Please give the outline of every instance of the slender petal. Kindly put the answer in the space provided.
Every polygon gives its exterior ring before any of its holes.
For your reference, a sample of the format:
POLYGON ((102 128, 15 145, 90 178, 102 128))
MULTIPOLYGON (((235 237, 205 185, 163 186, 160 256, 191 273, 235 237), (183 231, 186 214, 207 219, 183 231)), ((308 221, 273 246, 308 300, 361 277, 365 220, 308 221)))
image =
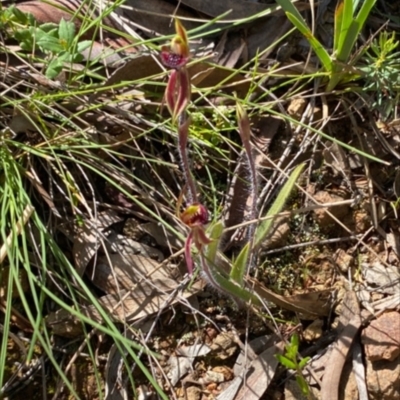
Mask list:
POLYGON ((196 230, 195 239, 196 245, 198 245, 202 246, 210 244, 212 241, 212 239, 208 238, 205 232, 203 227, 198 227, 196 230))
POLYGON ((185 245, 185 259, 189 275, 192 275, 193 271, 193 261, 191 253, 191 245, 193 237, 193 232, 190 232, 186 240, 185 245))
POLYGON ((165 99, 169 112, 170 112, 172 116, 176 107, 176 97, 177 75, 177 71, 173 70, 170 75, 167 85, 165 93, 165 99))
POLYGON ((188 38, 187 33, 185 29, 179 19, 176 18, 175 21, 175 30, 177 34, 177 36, 181 37, 183 41, 187 46, 188 44, 188 38))
POLYGON ((173 119, 175 119, 184 112, 186 108, 190 101, 191 93, 191 89, 190 80, 188 72, 186 68, 182 68, 177 71, 177 81, 176 86, 177 98, 175 106, 173 115, 173 119))

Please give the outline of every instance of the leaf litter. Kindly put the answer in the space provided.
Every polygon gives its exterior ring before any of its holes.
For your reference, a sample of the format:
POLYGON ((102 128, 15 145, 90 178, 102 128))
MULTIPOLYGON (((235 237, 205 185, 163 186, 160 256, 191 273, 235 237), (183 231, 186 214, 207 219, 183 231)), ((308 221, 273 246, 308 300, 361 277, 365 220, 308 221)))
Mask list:
MULTIPOLYGON (((398 295, 399 227, 389 208, 374 217, 386 232, 385 239, 368 235, 358 222, 364 218, 371 220, 371 210, 378 198, 365 196, 372 180, 354 182, 363 172, 363 163, 352 161, 353 154, 336 144, 328 146, 306 132, 297 136, 295 150, 282 162, 289 165, 298 155, 295 151, 309 151, 311 145, 319 148, 313 155, 316 166, 309 176, 315 186, 314 198, 321 201, 321 192, 328 203, 344 199, 343 194, 352 198, 363 192, 363 202, 355 219, 355 209, 348 206, 338 211, 333 208, 323 209, 289 224, 291 231, 285 241, 297 242, 310 238, 341 236, 342 232, 331 217, 336 216, 354 231, 358 229, 366 242, 342 247, 345 253, 352 256, 359 254, 361 276, 357 276, 350 267, 344 272, 336 271, 332 282, 341 283, 347 295, 340 299, 341 288, 313 289, 302 294, 300 287, 310 285, 307 261, 297 250, 290 261, 294 265, 282 273, 294 278, 289 282, 272 275, 263 282, 263 277, 247 278, 258 294, 275 310, 277 305, 281 313, 288 321, 293 314, 304 329, 303 337, 305 349, 322 338, 306 336, 306 328, 322 317, 328 329, 333 305, 331 295, 338 294, 337 301, 355 315, 347 321, 339 320, 338 332, 326 363, 329 373, 319 375, 325 397, 335 399, 344 362, 343 355, 351 351, 351 340, 359 340, 354 332, 360 329, 359 305, 354 293, 347 285, 348 275, 355 287, 371 293, 364 300, 376 314, 377 325, 390 315, 396 322, 400 301, 398 295)), ((72 242, 72 254, 78 274, 88 279, 98 290, 98 300, 113 319, 137 328, 153 318, 187 305, 184 298, 199 295, 199 309, 191 312, 206 316, 204 326, 194 324, 185 333, 199 336, 201 340, 186 339, 189 344, 166 347, 170 370, 167 376, 172 386, 178 386, 187 374, 197 372, 205 378, 217 356, 209 364, 210 350, 222 338, 218 334, 206 344, 205 332, 215 319, 218 328, 229 333, 237 329, 243 330, 247 323, 241 314, 227 301, 205 291, 208 297, 204 297, 204 284, 197 280, 187 291, 181 284, 183 278, 176 259, 168 260, 169 255, 165 249, 181 250, 183 241, 161 228, 157 222, 138 222, 142 233, 153 240, 152 245, 132 241, 115 232, 112 227, 124 221, 124 214, 129 212, 125 200, 111 206, 122 206, 124 212, 102 211, 94 217, 88 217, 74 227, 73 234, 65 232, 72 242), (228 317, 227 322, 216 317, 228 317)), ((98 37, 92 52, 85 57, 90 60, 104 57, 108 71, 99 91, 91 98, 106 107, 93 118, 104 118, 95 125, 102 138, 109 134, 105 127, 118 131, 144 132, 154 124, 142 116, 126 119, 124 100, 117 100, 107 108, 107 99, 115 91, 107 87, 129 81, 136 81, 143 101, 128 105, 144 111, 158 97, 150 95, 148 88, 155 88, 166 77, 155 55, 133 53, 119 48, 133 43, 119 42, 103 29, 107 42, 98 37)), ((207 40, 217 54, 205 53, 208 60, 188 66, 194 86, 194 97, 198 96, 201 105, 202 89, 216 87, 227 95, 235 92, 243 98, 251 86, 251 75, 243 71, 237 72, 233 69, 273 43, 270 32, 280 38, 289 28, 280 15, 257 20, 255 25, 225 36, 221 41, 212 37, 207 40)), ((278 378, 283 374, 274 355, 282 351, 284 343, 277 340, 252 359, 246 373, 237 370, 224 391, 220 382, 205 382, 201 387, 202 398, 248 398, 261 399, 277 388, 282 391, 278 378)), ((122 11, 131 18, 131 27, 140 34, 172 32, 168 16, 176 9, 166 1, 127 2, 132 9, 122 11), (158 8, 158 16, 150 12, 158 8)), ((270 125, 270 120, 253 118, 253 125, 260 125, 261 138, 256 134, 253 141, 259 174, 267 181, 270 177, 268 159, 278 160, 283 148, 289 145, 289 135, 270 125)), ((232 163, 230 198, 224 205, 227 215, 241 215, 226 225, 230 227, 246 222, 247 194, 243 184, 247 178, 243 158, 236 156, 232 163)), ((228 9, 214 2, 186 0, 177 15, 194 19, 186 27, 193 28, 199 25, 195 18, 217 17, 228 9)), ((79 320, 62 309, 48 315, 47 322, 54 334, 74 338, 82 336, 83 326, 79 320)), ((376 129, 365 134, 364 144, 380 156, 396 158, 400 147, 394 136, 376 129)), ((125 382, 111 373, 116 368, 122 371, 120 356, 114 346, 109 353, 110 364, 116 354, 118 368, 108 364, 106 398, 126 398, 125 382), (119 394, 111 396, 113 380, 122 385, 119 394)), ((30 2, 18 7, 33 11, 42 22, 59 22, 61 14, 68 20, 71 14, 44 3, 30 2)), ((261 3, 235 0, 228 3, 233 12, 224 16, 225 20, 240 19, 266 10, 267 6, 261 3)), ((397 169, 392 177, 381 173, 373 184, 381 199, 386 201, 384 187, 392 186, 398 198, 397 183, 399 174, 397 169)), ((83 314, 101 323, 102 318, 93 305, 83 303, 79 307, 83 314)), ((132 133, 113 137, 115 142, 132 152, 132 133)), ((60 204, 58 200, 49 200, 47 184, 43 184, 36 190, 52 209, 60 204)), ((33 129, 31 124, 13 117, 13 130, 19 133, 33 129)), ((238 348, 232 345, 233 353, 226 358, 227 365, 234 366, 238 348)), ((268 57, 275 54, 273 45, 260 60, 260 65, 268 65, 268 57)), ((327 129, 332 135, 340 137, 339 125, 330 124, 327 129)), ((120 98, 130 94, 127 84, 117 92, 120 98)), ((174 334, 178 342, 185 336, 176 326, 174 334)), ((82 98, 71 108, 77 110, 88 98, 82 98)), ((282 266, 283 257, 274 259, 276 270, 282 266)), ((337 249, 323 246, 321 252, 329 254, 337 249)), ((255 93, 269 87, 260 81, 255 93)), ((27 78, 25 85, 37 85, 37 80, 27 78)), ((380 347, 371 342, 370 355, 380 347)), ((367 328, 363 328, 364 337, 372 337, 367 328)), ((279 333, 285 335, 285 324, 281 324, 279 333)), ((102 22, 107 26, 116 24, 108 19, 102 22)), ((296 118, 302 119, 306 113, 300 111, 296 118)), ((46 86, 50 90, 58 90, 51 83, 46 86)), ((16 68, 12 71, 19 77, 21 69, 16 68)), ((263 318, 263 330, 270 326, 263 318)), ((312 245, 307 251, 318 252, 312 245)), ((151 110, 159 109, 160 101, 151 110)), ((352 140, 356 140, 357 134, 351 134, 352 140)), ((66 111, 56 104, 55 109, 66 111)), ((275 177, 272 186, 280 181, 275 177)), ((313 387, 320 384, 314 380, 313 387)))

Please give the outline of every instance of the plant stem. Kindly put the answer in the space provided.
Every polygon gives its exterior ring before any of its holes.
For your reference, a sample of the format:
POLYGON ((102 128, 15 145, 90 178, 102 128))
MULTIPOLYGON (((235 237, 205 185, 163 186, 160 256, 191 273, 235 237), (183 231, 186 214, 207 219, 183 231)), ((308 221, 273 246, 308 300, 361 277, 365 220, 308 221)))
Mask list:
POLYGON ((189 132, 190 119, 186 117, 185 113, 183 113, 179 116, 178 123, 178 149, 181 161, 182 168, 186 186, 187 188, 187 199, 189 204, 197 203, 197 193, 195 184, 190 170, 188 158, 188 152, 187 147, 189 132))

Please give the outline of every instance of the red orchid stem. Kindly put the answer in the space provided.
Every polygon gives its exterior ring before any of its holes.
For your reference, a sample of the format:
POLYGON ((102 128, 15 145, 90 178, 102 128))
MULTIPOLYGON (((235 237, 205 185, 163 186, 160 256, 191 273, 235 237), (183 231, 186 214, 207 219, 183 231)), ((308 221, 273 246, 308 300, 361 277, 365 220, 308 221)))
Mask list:
POLYGON ((191 246, 193 239, 193 232, 190 232, 187 238, 185 243, 185 247, 184 252, 185 250, 185 258, 188 271, 189 275, 192 275, 193 271, 193 260, 191 254, 191 246))
POLYGON ((195 184, 190 170, 188 158, 188 152, 187 148, 189 132, 190 119, 185 119, 186 117, 184 113, 179 116, 178 127, 178 149, 181 160, 182 169, 187 189, 187 200, 188 204, 197 203, 197 193, 195 184))

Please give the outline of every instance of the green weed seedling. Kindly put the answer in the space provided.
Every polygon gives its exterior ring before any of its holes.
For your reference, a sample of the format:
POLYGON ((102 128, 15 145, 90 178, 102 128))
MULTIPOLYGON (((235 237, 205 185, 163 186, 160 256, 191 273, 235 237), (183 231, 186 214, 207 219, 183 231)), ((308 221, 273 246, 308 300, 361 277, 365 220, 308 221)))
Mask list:
POLYGON ((1 20, 2 25, 11 27, 15 38, 19 43, 22 49, 28 51, 33 52, 38 49, 45 54, 48 58, 46 65, 45 75, 50 79, 54 79, 59 75, 63 68, 65 63, 75 63, 80 62, 84 59, 81 53, 92 45, 92 40, 79 41, 77 38, 75 24, 71 21, 60 20, 60 24, 46 23, 38 25, 31 14, 26 14, 13 6, 2 11, 1 20))
POLYGON ((365 74, 366 85, 363 90, 370 92, 374 100, 371 105, 373 109, 377 110, 380 114, 383 121, 387 121, 393 114, 399 101, 400 77, 400 61, 399 41, 396 39, 395 32, 390 33, 385 31, 380 33, 379 37, 373 41, 364 55, 363 60, 366 66, 358 68, 365 74))
POLYGON ((289 343, 285 347, 285 351, 283 355, 279 354, 275 355, 281 365, 287 368, 295 371, 296 375, 296 380, 302 392, 305 396, 309 396, 309 388, 307 383, 303 375, 302 371, 305 366, 310 359, 310 357, 306 357, 298 361, 299 357, 298 351, 299 347, 299 337, 297 334, 293 334, 289 343))
POLYGON ((306 38, 315 52, 329 78, 326 90, 331 91, 340 83, 344 81, 349 81, 355 77, 348 65, 356 42, 372 9, 375 4, 376 0, 362 0, 358 13, 357 10, 361 0, 342 0, 338 3, 335 14, 334 27, 334 35, 333 50, 330 55, 328 51, 314 35, 304 19, 294 5, 291 0, 276 0, 285 12, 288 18, 293 24, 306 38))

